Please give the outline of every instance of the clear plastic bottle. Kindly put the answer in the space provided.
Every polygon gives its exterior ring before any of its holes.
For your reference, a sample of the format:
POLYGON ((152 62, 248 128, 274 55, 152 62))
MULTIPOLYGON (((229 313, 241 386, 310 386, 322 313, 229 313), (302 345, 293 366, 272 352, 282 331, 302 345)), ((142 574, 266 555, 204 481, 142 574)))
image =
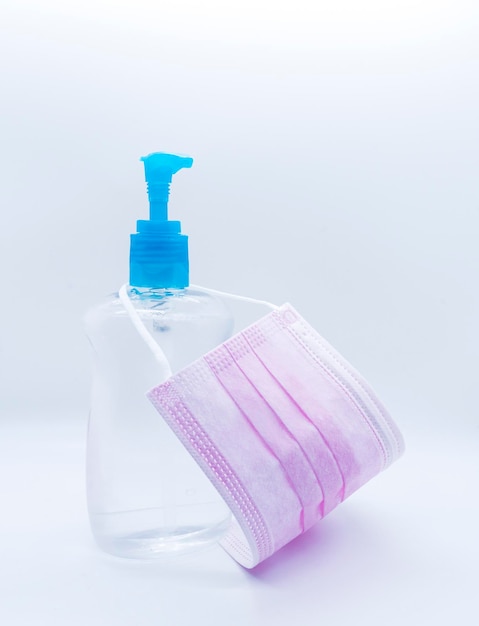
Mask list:
MULTIPOLYGON (((145 393, 165 379, 164 368, 138 331, 117 292, 88 312, 85 322, 94 357, 94 367, 87 447, 87 496, 91 527, 97 543, 106 551, 114 555, 133 558, 151 558, 193 550, 218 541, 226 531, 232 514, 217 492, 147 398, 145 393)), ((184 157, 156 153, 144 158, 150 201, 150 221, 138 221, 138 233, 133 235, 130 259, 130 286, 126 289, 129 301, 149 334, 161 348, 172 372, 176 372, 228 338, 233 331, 233 320, 223 300, 205 291, 188 287, 187 237, 180 234, 179 222, 168 222, 166 209, 172 173, 188 165, 184 157)))
MULTIPOLYGON (((102 304, 88 312, 86 319, 87 332, 94 352, 94 372, 87 449, 87 490, 90 519, 93 533, 98 543, 105 551, 122 557, 151 558, 167 553, 190 550, 219 540, 229 524, 230 512, 216 491, 146 397, 145 393, 161 381, 161 368, 153 353, 139 335, 116 293, 102 304)), ((148 330, 162 348, 174 373, 229 337, 232 329, 232 319, 221 300, 199 290, 130 289, 129 294, 133 305, 148 330)))

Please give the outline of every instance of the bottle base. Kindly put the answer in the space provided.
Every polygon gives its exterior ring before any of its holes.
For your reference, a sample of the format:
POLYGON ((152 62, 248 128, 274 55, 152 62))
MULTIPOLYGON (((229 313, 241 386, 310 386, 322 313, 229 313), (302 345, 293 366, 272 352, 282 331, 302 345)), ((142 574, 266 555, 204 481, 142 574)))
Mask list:
MULTIPOLYGON (((112 555, 124 558, 145 560, 166 558, 198 551, 216 543, 224 536, 231 523, 231 515, 217 523, 213 525, 203 525, 199 524, 194 526, 153 527, 145 530, 131 532, 124 529, 124 518, 131 519, 133 511, 124 513, 106 514, 96 516, 96 519, 92 519, 92 529, 96 542, 102 550, 112 555), (112 532, 112 520, 117 527, 116 532, 112 532)), ((150 515, 155 510, 149 510, 150 515)))

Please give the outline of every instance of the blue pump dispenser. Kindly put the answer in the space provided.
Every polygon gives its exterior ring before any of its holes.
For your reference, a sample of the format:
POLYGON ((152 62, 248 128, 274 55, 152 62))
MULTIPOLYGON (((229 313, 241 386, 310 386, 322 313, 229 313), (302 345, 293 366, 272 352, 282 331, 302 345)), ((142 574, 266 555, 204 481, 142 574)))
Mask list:
POLYGON ((181 233, 181 222, 168 220, 168 203, 170 183, 174 174, 183 168, 190 168, 194 160, 189 157, 158 152, 140 158, 144 164, 150 210, 150 220, 137 220, 137 233, 131 235, 130 246, 130 286, 157 289, 164 288, 181 289, 189 286, 188 237, 181 233))

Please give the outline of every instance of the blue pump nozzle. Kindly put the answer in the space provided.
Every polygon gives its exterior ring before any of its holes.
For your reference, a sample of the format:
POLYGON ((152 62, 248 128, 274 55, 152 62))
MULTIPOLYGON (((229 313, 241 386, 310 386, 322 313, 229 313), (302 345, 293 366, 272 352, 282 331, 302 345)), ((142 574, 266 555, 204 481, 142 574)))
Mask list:
POLYGON ((174 174, 183 168, 190 168, 194 160, 189 157, 157 152, 140 158, 144 164, 150 210, 150 219, 137 221, 137 233, 131 235, 130 260, 130 285, 139 287, 156 288, 170 288, 181 289, 189 285, 188 238, 182 234, 180 221, 168 221, 168 204, 170 183, 174 174))
POLYGON ((150 205, 150 221, 168 221, 168 203, 170 183, 173 175, 183 168, 191 168, 194 160, 190 157, 161 153, 153 153, 145 157, 139 159, 144 162, 145 173, 145 177, 150 205))

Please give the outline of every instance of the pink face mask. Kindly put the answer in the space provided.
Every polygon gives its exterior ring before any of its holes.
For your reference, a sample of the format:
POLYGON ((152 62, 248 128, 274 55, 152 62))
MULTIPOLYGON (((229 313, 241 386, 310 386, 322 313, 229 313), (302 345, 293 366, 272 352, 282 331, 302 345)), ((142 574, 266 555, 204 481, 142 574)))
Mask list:
POLYGON ((149 398, 198 463, 230 507, 234 517, 231 527, 222 542, 223 547, 242 565, 252 568, 309 528, 362 485, 397 459, 403 450, 403 440, 397 428, 366 382, 290 305, 284 305, 233 337, 151 391, 149 398))

